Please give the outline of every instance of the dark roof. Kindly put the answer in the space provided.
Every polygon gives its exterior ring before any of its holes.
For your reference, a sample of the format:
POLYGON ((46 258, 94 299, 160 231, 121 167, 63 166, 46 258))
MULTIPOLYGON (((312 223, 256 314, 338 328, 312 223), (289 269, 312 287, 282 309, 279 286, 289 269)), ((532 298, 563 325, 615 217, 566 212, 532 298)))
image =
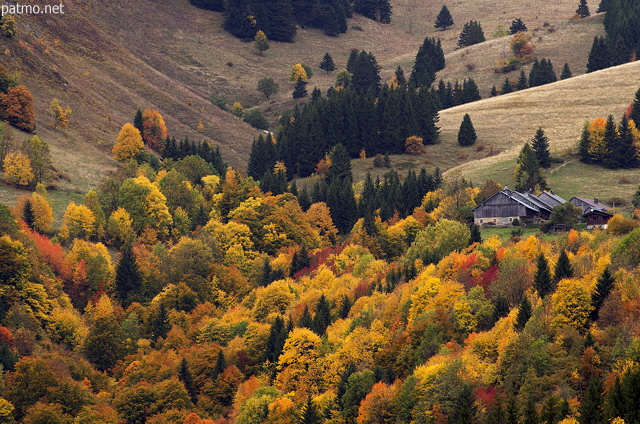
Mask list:
POLYGON ((546 192, 546 191, 541 193, 538 197, 539 198, 547 203, 551 206, 557 206, 557 205, 566 203, 566 200, 565 200, 561 197, 551 192, 546 192), (554 203, 556 204, 551 204, 554 203))
POLYGON ((539 212, 541 207, 551 209, 547 206, 543 206, 541 201, 534 202, 525 195, 521 193, 513 191, 506 188, 503 190, 498 192, 491 196, 473 209, 473 211, 480 207, 490 199, 498 195, 503 195, 516 202, 521 204, 527 208, 532 210, 535 212, 539 212))
POLYGON ((602 216, 611 217, 614 215, 601 209, 589 209, 583 213, 583 217, 586 217, 592 215, 598 215, 602 216))
POLYGON ((600 202, 599 203, 597 199, 591 199, 574 196, 571 200, 576 199, 580 201, 592 209, 607 210, 612 208, 600 202))

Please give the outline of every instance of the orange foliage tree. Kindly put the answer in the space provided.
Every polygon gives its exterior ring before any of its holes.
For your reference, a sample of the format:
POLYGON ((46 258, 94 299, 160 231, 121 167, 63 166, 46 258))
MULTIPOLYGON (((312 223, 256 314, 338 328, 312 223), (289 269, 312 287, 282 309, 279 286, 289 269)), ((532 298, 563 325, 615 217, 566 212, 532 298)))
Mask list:
POLYGON ((114 158, 120 162, 126 162, 135 157, 144 150, 144 144, 139 130, 129 123, 126 123, 121 129, 117 139, 117 141, 112 150, 114 158))
POLYGON ((18 128, 31 132, 35 129, 35 116, 33 102, 33 97, 25 85, 19 85, 18 86, 9 88, 6 94, 0 94, 0 119, 6 120, 13 125, 18 128))
POLYGON ((148 109, 144 111, 142 116, 143 120, 143 127, 142 138, 145 144, 154 150, 158 150, 162 147, 165 140, 168 136, 168 131, 164 120, 162 116, 158 111, 152 109, 148 109))
POLYGON ((422 138, 417 136, 409 136, 405 141, 405 151, 410 154, 415 155, 421 155, 424 151, 424 146, 422 138))

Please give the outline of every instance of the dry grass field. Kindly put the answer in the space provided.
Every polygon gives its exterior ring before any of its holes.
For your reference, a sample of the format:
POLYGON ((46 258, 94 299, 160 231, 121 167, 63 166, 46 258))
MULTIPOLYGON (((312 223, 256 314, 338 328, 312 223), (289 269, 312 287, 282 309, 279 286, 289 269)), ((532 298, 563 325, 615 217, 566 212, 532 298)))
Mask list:
MULTIPOLYGON (((212 92, 248 107, 258 106, 272 119, 295 104, 291 97, 292 86, 287 77, 293 63, 306 63, 315 69, 309 87, 329 88, 336 74, 325 75, 317 66, 325 52, 330 52, 339 68, 343 68, 351 48, 373 51, 379 61, 383 80, 388 80, 399 64, 409 73, 417 50, 426 35, 441 37, 448 65, 438 76, 448 80, 474 77, 485 97, 493 84, 500 85, 505 76, 494 73, 495 60, 508 52, 509 37, 492 38, 497 25, 507 28, 513 19, 520 16, 529 27, 538 55, 552 60, 558 73, 563 63, 568 62, 575 75, 583 73, 593 36, 603 34, 601 15, 575 22, 570 20, 578 3, 574 0, 505 2, 493 0, 456 0, 447 2, 456 24, 446 31, 435 31, 433 21, 443 3, 411 0, 392 0, 393 16, 391 25, 382 25, 357 15, 349 21, 350 31, 337 37, 326 37, 319 29, 299 29, 294 43, 274 43, 261 57, 252 46, 221 30, 222 14, 197 9, 184 0, 120 0, 106 4, 97 0, 67 0, 65 16, 19 16, 17 41, 0 38, 1 62, 19 70, 36 99, 37 133, 49 142, 56 168, 70 177, 70 181, 58 181, 60 204, 89 188, 118 165, 110 159, 110 149, 121 126, 132 119, 136 108, 154 107, 164 115, 172 136, 211 140, 220 145, 224 158, 235 167, 245 167, 255 129, 209 103, 212 92), (46 108, 54 97, 75 110, 67 135, 51 127, 46 108), (456 51, 456 43, 463 24, 474 18, 482 23, 488 42, 456 51), (272 76, 280 85, 280 93, 266 102, 255 89, 258 78, 272 76), (199 121, 205 125, 202 134, 196 131, 199 121)), ((545 87, 460 107, 441 112, 442 143, 429 148, 424 157, 399 156, 392 160, 398 169, 440 166, 444 170, 501 151, 502 155, 489 159, 498 164, 540 124, 547 129, 557 150, 566 145, 580 125, 560 119, 549 120, 549 115, 561 115, 553 99, 574 98, 600 105, 602 109, 582 107, 575 117, 579 122, 605 109, 615 113, 631 94, 622 92, 637 82, 631 81, 620 92, 617 102, 605 108, 609 92, 605 96, 580 85, 560 83, 552 87, 567 90, 553 95, 545 87), (464 150, 452 145, 461 117, 466 110, 471 114, 485 149, 464 150), (525 112, 532 101, 541 112, 525 112)), ((371 166, 370 159, 353 162, 357 176, 363 176, 371 166)), ((0 188, 0 201, 11 203, 17 194, 10 188, 0 188)), ((476 172, 479 178, 489 161, 480 162, 476 172)), ((467 164, 465 172, 476 168, 467 164)), ((516 80, 517 71, 508 77, 516 80)))

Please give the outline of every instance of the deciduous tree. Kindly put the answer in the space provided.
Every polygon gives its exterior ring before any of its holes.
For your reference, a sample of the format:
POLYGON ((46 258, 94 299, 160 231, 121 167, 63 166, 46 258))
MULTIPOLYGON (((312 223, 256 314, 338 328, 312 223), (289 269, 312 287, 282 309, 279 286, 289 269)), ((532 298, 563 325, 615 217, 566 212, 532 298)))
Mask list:
POLYGON ((155 150, 161 149, 168 135, 166 124, 161 114, 157 110, 147 109, 143 113, 143 127, 142 138, 145 144, 155 150))
POLYGON ((136 127, 129 123, 127 123, 121 128, 116 142, 112 150, 113 155, 116 160, 120 162, 126 162, 131 159, 135 159, 138 155, 144 151, 144 145, 141 134, 136 127))
POLYGON ((279 89, 279 85, 276 81, 269 77, 265 77, 258 81, 257 90, 263 94, 267 100, 273 95, 277 93, 279 89))
POLYGON ((72 109, 68 106, 64 109, 60 104, 58 99, 54 98, 50 104, 49 109, 52 114, 54 118, 54 128, 59 127, 64 129, 68 126, 69 122, 68 116, 72 114, 72 109))
POLYGON ((31 162, 28 156, 19 152, 11 152, 5 157, 3 167, 5 177, 11 182, 18 185, 28 185, 30 181, 34 179, 34 174, 31 166, 31 162))
POLYGON ((20 129, 31 132, 35 129, 35 115, 33 103, 33 97, 25 85, 19 85, 14 87, 9 87, 6 94, 0 93, 0 119, 5 120, 20 129))
POLYGON ((258 30, 255 35, 254 38, 254 44, 255 48, 259 51, 260 55, 262 55, 264 51, 268 50, 270 48, 267 36, 265 34, 262 30, 258 30))

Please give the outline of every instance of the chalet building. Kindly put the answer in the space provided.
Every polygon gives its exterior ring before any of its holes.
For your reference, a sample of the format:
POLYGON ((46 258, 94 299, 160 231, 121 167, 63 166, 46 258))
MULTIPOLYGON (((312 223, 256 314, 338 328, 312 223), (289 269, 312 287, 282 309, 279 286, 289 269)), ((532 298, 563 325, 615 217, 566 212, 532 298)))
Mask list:
POLYGON ((591 229, 596 228, 606 229, 609 220, 613 215, 607 211, 596 209, 588 209, 583 215, 587 225, 587 229, 591 229))
POLYGON ((570 199, 571 203, 576 206, 582 208, 583 214, 590 210, 597 210, 606 211, 612 208, 604 204, 600 203, 597 198, 591 199, 579 197, 574 197, 570 199))
POLYGON ((539 222, 549 220, 553 206, 566 202, 562 198, 551 193, 544 193, 537 197, 531 193, 522 193, 510 190, 506 186, 505 189, 493 195, 474 208, 474 223, 477 225, 491 225, 504 226, 511 225, 514 219, 518 219, 521 222, 539 222))

